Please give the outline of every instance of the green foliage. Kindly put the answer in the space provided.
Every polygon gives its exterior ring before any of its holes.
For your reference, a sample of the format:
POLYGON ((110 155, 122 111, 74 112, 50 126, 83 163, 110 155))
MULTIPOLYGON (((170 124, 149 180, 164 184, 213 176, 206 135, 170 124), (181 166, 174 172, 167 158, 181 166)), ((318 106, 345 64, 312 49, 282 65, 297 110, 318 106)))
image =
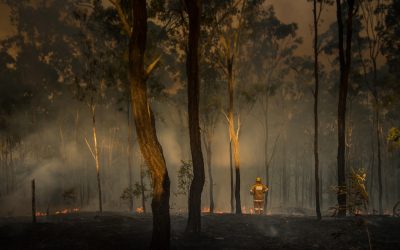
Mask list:
MULTIPOLYGON (((350 175, 347 177, 348 179, 349 186, 341 188, 337 186, 333 187, 334 192, 338 195, 341 194, 346 194, 347 200, 346 209, 350 214, 354 215, 358 215, 363 210, 367 210, 367 206, 369 198, 369 196, 365 186, 367 176, 365 168, 360 168, 356 170, 352 169, 350 175)), ((333 211, 333 216, 337 216, 336 215, 339 209, 338 205, 329 209, 333 211)))
POLYGON ((400 129, 396 127, 392 127, 389 131, 388 133, 387 140, 389 143, 396 144, 400 146, 400 129))
POLYGON ((386 29, 382 30, 383 29, 378 30, 381 36, 383 36, 383 46, 382 51, 386 57, 389 67, 391 72, 400 77, 400 49, 399 51, 400 43, 400 14, 399 16, 400 8, 400 0, 392 0, 391 3, 383 7, 383 10, 378 11, 388 11, 385 17, 385 21, 386 29))
POLYGON ((139 199, 142 194, 142 192, 145 193, 144 200, 147 201, 147 199, 151 197, 151 195, 150 191, 144 183, 143 187, 139 182, 137 182, 134 184, 134 188, 128 187, 124 189, 120 197, 121 199, 126 201, 134 198, 139 199))
POLYGON ((134 190, 132 188, 128 187, 124 189, 120 197, 121 199, 126 201, 129 200, 133 199, 134 196, 135 198, 134 190))
POLYGON ((190 161, 187 162, 183 160, 181 160, 182 165, 180 167, 178 171, 178 190, 177 194, 186 195, 189 193, 191 183, 193 179, 193 169, 192 162, 190 161))
POLYGON ((145 202, 146 200, 152 196, 152 189, 148 188, 145 182, 146 179, 150 185, 150 188, 152 185, 150 175, 150 171, 145 165, 141 165, 140 177, 143 181, 143 185, 142 186, 140 182, 135 182, 133 187, 128 187, 124 189, 120 197, 121 199, 126 201, 134 198, 138 199, 141 198, 143 192, 144 196, 143 198, 145 202), (146 170, 143 169, 146 168, 146 170))
POLYGON ((347 202, 348 209, 350 214, 355 215, 360 214, 358 213, 364 209, 367 209, 368 198, 368 194, 366 190, 365 184, 367 175, 365 168, 361 168, 356 170, 352 170, 349 179, 350 186, 348 194, 348 204, 347 202))

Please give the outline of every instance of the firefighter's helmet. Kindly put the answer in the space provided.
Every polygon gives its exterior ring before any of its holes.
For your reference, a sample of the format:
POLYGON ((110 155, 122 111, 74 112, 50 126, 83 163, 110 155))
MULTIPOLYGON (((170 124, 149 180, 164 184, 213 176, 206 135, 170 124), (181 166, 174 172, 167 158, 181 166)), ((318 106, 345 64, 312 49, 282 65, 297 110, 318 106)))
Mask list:
POLYGON ((256 182, 261 182, 261 178, 260 177, 256 177, 256 182))

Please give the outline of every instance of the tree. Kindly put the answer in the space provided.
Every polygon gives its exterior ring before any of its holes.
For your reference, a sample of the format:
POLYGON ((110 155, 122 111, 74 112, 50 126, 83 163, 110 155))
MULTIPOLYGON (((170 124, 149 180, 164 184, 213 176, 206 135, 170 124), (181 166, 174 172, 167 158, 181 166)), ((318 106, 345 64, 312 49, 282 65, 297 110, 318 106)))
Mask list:
POLYGON ((240 165, 239 142, 240 120, 240 116, 237 114, 237 122, 235 123, 234 105, 235 83, 235 70, 236 72, 235 64, 238 56, 239 48, 239 40, 242 22, 243 22, 243 14, 246 4, 246 0, 229 2, 226 7, 228 9, 222 13, 220 19, 218 19, 218 14, 215 12, 214 19, 215 30, 220 38, 218 47, 219 53, 219 59, 220 67, 226 77, 227 82, 229 99, 226 117, 228 122, 228 126, 231 150, 233 151, 233 156, 235 168, 235 208, 236 214, 242 214, 241 208, 240 187, 240 165), (234 22, 238 22, 235 28, 234 22))
POLYGON ((153 219, 153 230, 150 249, 170 249, 170 217, 169 210, 170 182, 162 149, 157 137, 155 123, 154 115, 149 103, 147 95, 147 88, 146 81, 159 60, 158 58, 146 68, 144 68, 144 57, 146 49, 147 27, 147 11, 146 0, 139 0, 131 3, 125 10, 120 1, 114 0, 110 0, 113 5, 117 10, 121 25, 125 32, 129 37, 129 77, 133 116, 135 124, 137 137, 142 154, 150 170, 153 187, 152 207, 153 219), (129 20, 130 13, 132 13, 132 18, 129 20))
MULTIPOLYGON (((114 79, 109 79, 109 65, 114 64, 110 55, 119 50, 110 50, 110 32, 106 31, 99 21, 110 13, 104 12, 98 1, 92 1, 93 5, 83 1, 78 4, 73 1, 55 2, 37 1, 33 5, 32 1, 2 1, 7 3, 12 11, 12 24, 16 26, 18 31, 14 36, 2 41, 6 46, 10 45, 18 47, 18 55, 14 65, 19 79, 13 84, 18 88, 26 84, 31 85, 35 90, 31 92, 27 89, 25 95, 34 97, 34 102, 26 112, 32 112, 32 121, 24 124, 31 134, 36 134, 35 127, 40 128, 47 126, 56 120, 59 127, 60 143, 55 142, 53 147, 55 151, 50 157, 59 157, 63 165, 70 167, 58 170, 62 174, 57 184, 62 189, 79 186, 79 192, 82 206, 84 197, 89 201, 89 191, 85 197, 85 190, 89 190, 91 179, 83 177, 82 170, 71 168, 69 164, 84 165, 79 159, 73 159, 66 152, 65 146, 68 142, 68 130, 61 124, 68 124, 72 116, 68 111, 73 110, 75 105, 81 105, 73 100, 77 99, 89 106, 91 121, 97 114, 91 114, 94 106, 102 108, 95 92, 100 93, 100 85, 108 88, 110 82, 115 83, 114 79), (66 103, 70 106, 66 112, 59 112, 58 107, 66 103), (92 96, 94 101, 91 106, 92 96), (59 17, 65 14, 65 18, 59 17), (37 110, 41 110, 40 115, 37 110), (98 39, 101 35, 102 39, 98 39)), ((77 106, 74 144, 77 148, 84 144, 83 140, 78 140, 79 106, 77 106)), ((47 143, 41 140, 36 144, 35 140, 30 140, 37 145, 24 146, 26 149, 31 148, 35 154, 47 143)), ((111 101, 106 104, 111 104, 112 99, 108 95, 106 99, 111 101)), ((102 171, 97 163, 96 172, 102 171)), ((41 161, 44 157, 37 157, 36 161, 41 161)), ((105 183, 104 175, 101 182, 105 183)), ((101 142, 98 146, 101 152, 101 142)))
POLYGON ((100 165, 100 148, 97 130, 98 131, 96 122, 97 118, 97 105, 107 100, 106 95, 107 83, 113 82, 116 79, 109 72, 116 69, 107 67, 113 64, 108 61, 113 59, 110 54, 107 54, 110 50, 106 42, 112 35, 110 31, 105 27, 99 27, 99 22, 108 14, 104 12, 102 5, 99 1, 94 1, 92 6, 93 10, 92 15, 87 15, 87 10, 74 11, 75 18, 79 25, 80 31, 79 35, 81 44, 76 45, 84 59, 81 63, 80 67, 75 70, 73 77, 78 85, 76 97, 86 102, 91 114, 93 145, 91 145, 85 136, 85 141, 95 162, 99 207, 100 214, 103 210, 103 205, 102 182, 101 173, 105 175, 100 165), (102 34, 105 39, 99 39, 94 35, 98 33, 102 34))
POLYGON ((352 23, 355 12, 355 0, 346 0, 347 5, 346 36, 346 41, 344 43, 344 29, 342 7, 341 0, 336 0, 338 32, 338 44, 340 64, 340 80, 339 91, 338 114, 338 152, 337 157, 338 179, 338 193, 337 197, 339 209, 338 216, 346 216, 346 182, 345 149, 346 145, 345 141, 346 133, 346 108, 349 76, 351 67, 351 56, 352 34, 352 23), (347 46, 344 49, 344 44, 347 46))
POLYGON ((315 179, 315 198, 316 212, 318 220, 322 219, 321 218, 320 204, 320 200, 319 167, 318 141, 318 128, 319 124, 318 115, 318 109, 319 87, 319 65, 318 58, 319 54, 318 37, 318 27, 324 2, 319 0, 319 7, 317 11, 317 0, 313 0, 313 14, 314 42, 313 46, 314 52, 314 72, 315 88, 313 93, 314 99, 314 155, 315 173, 314 171, 315 179))
POLYGON ((218 123, 221 116, 221 112, 222 104, 223 100, 221 100, 221 81, 219 78, 220 76, 214 67, 216 65, 211 62, 207 61, 207 64, 203 67, 202 76, 202 93, 201 97, 202 99, 200 112, 201 122, 201 130, 203 138, 203 142, 205 150, 209 185, 209 203, 210 213, 213 213, 215 208, 214 199, 214 184, 212 171, 213 147, 215 133, 215 129, 218 123))
POLYGON ((91 104, 88 104, 92 117, 92 125, 93 141, 93 145, 92 147, 86 138, 85 137, 85 141, 92 155, 95 162, 96 170, 97 189, 98 193, 99 211, 101 214, 102 212, 102 203, 103 205, 102 198, 102 190, 101 186, 100 169, 100 163, 99 148, 97 136, 96 121, 96 105, 94 101, 92 96, 90 103, 91 104))
POLYGON ((189 30, 188 47, 187 62, 188 92, 188 102, 189 128, 190 144, 193 167, 193 179, 190 187, 189 202, 189 212, 188 223, 186 229, 187 232, 192 232, 197 233, 201 231, 201 196, 205 180, 204 163, 201 147, 201 140, 199 122, 199 94, 200 90, 199 71, 199 49, 200 27, 201 8, 202 8, 201 0, 191 1, 193 0, 186 0, 185 2, 189 19, 189 30))
MULTIPOLYGON (((295 50, 301 42, 301 38, 296 36, 297 26, 295 23, 285 23, 278 19, 275 13, 273 6, 268 6, 265 11, 262 6, 252 6, 251 11, 246 11, 246 17, 244 20, 242 36, 246 38, 243 47, 244 54, 249 54, 253 56, 245 56, 241 58, 245 66, 241 68, 241 81, 246 83, 255 81, 252 91, 247 85, 247 96, 255 99, 259 102, 261 113, 264 136, 264 160, 265 176, 266 186, 270 185, 271 177, 270 171, 272 159, 274 158, 275 150, 279 136, 279 133, 274 140, 274 143, 270 143, 270 109, 271 99, 276 93, 279 88, 285 88, 288 84, 285 83, 286 77, 290 72, 293 67, 293 54, 295 50), (249 68, 255 73, 248 74, 249 68)), ((267 213, 267 208, 270 204, 270 192, 265 193, 264 213, 267 213)))
POLYGON ((380 84, 378 78, 378 58, 383 49, 383 36, 379 33, 386 33, 384 22, 385 15, 382 0, 373 1, 371 0, 364 0, 359 3, 361 13, 361 17, 366 34, 365 38, 367 45, 367 59, 363 61, 363 54, 360 52, 361 61, 363 66, 364 80, 373 96, 374 100, 373 109, 375 118, 374 118, 376 142, 377 142, 378 178, 379 214, 383 214, 382 197, 383 193, 382 186, 382 177, 381 132, 382 127, 381 122, 381 99, 379 87, 380 84), (372 80, 368 76, 372 74, 372 80))
POLYGON ((379 35, 383 40, 382 52, 386 57, 390 71, 398 77, 400 76, 400 50, 398 49, 400 45, 400 14, 399 16, 400 10, 400 0, 391 0, 390 3, 383 6, 383 10, 386 11, 385 22, 386 29, 378 31, 379 35))
POLYGON ((180 195, 187 195, 191 192, 190 191, 191 184, 193 180, 193 165, 191 161, 187 162, 181 160, 182 165, 179 167, 178 174, 178 190, 177 194, 180 195))
POLYGON ((396 127, 392 127, 388 132, 387 139, 390 143, 396 144, 400 146, 400 129, 396 127))

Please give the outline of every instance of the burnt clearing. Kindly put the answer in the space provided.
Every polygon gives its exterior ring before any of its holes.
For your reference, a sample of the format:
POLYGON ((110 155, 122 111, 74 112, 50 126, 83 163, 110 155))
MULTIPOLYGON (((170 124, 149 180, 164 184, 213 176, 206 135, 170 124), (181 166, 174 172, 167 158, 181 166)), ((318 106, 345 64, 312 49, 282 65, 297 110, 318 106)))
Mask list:
MULTIPOLYGON (((221 214, 204 214, 203 219, 203 232, 199 235, 190 235, 183 233, 187 220, 186 216, 176 215, 171 216, 171 243, 172 249, 371 249, 400 249, 400 219, 391 217, 349 217, 341 219, 328 217, 324 217, 321 222, 312 217, 302 217, 268 216, 221 214)), ((0 239, 1 249, 147 249, 151 240, 152 220, 150 215, 132 215, 120 213, 105 213, 101 214, 81 212, 73 214, 38 217, 38 223, 32 224, 29 217, 5 217, 0 219, 0 239)))

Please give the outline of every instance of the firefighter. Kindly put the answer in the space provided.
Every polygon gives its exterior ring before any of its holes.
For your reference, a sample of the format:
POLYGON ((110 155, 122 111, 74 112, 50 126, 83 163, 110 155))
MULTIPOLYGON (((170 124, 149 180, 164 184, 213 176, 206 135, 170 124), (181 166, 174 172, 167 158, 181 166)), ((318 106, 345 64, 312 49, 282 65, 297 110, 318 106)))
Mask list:
POLYGON ((263 213, 264 201, 264 194, 268 191, 268 187, 265 185, 261 183, 261 178, 259 177, 256 178, 256 183, 251 187, 250 192, 253 196, 254 208, 255 214, 261 214, 263 213))

